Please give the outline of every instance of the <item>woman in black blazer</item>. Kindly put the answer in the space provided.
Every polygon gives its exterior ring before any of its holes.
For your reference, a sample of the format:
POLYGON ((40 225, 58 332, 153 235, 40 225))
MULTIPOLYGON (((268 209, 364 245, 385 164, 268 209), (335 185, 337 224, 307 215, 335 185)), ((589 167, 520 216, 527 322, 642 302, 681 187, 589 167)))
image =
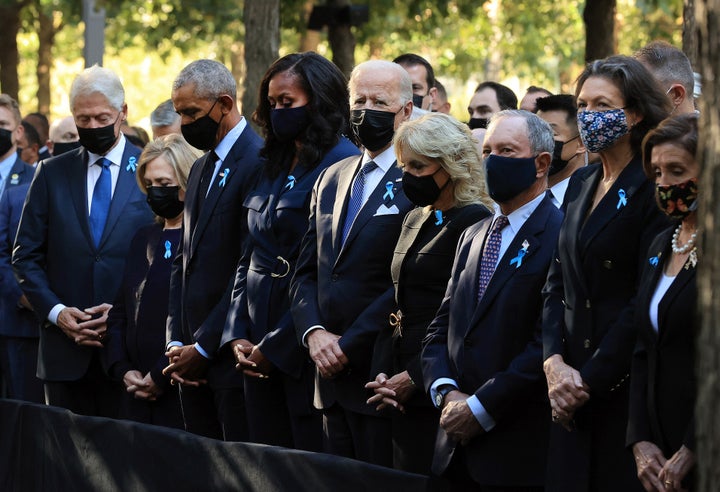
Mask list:
POLYGON ((491 214, 492 202, 486 192, 481 159, 469 129, 451 117, 437 112, 403 124, 395 134, 395 150, 398 163, 403 169, 403 188, 407 196, 417 207, 407 214, 395 249, 391 270, 398 310, 390 315, 390 325, 377 336, 372 374, 377 374, 376 380, 365 385, 376 393, 367 402, 381 409, 389 405, 400 411, 392 413, 394 468, 429 475, 439 418, 438 412, 423 389, 420 356, 422 340, 445 294, 459 237, 465 229, 491 214))
POLYGON ((126 391, 120 413, 121 417, 145 423, 180 428, 184 427, 176 386, 171 386, 167 377, 163 376, 162 370, 167 364, 165 353, 166 331, 171 265, 180 240, 185 192, 189 170, 200 154, 179 135, 167 135, 150 142, 145 148, 138 162, 136 176, 140 188, 148 197, 148 203, 157 217, 156 223, 140 228, 132 240, 126 264, 122 285, 108 319, 108 341, 106 345, 105 362, 109 375, 124 384, 126 391))
POLYGON ((630 362, 635 341, 632 305, 645 255, 650 242, 667 224, 667 220, 655 204, 653 185, 644 174, 640 157, 640 145, 644 136, 668 114, 669 101, 650 73, 637 60, 621 55, 589 63, 577 82, 578 127, 587 151, 599 153, 602 162, 578 170, 571 178, 564 202, 565 217, 558 241, 556 259, 551 266, 544 292, 543 332, 544 364, 554 425, 551 433, 546 490, 571 491, 611 491, 640 490, 631 455, 625 448, 630 362))
POLYGON ((649 249, 637 298, 635 319, 638 327, 638 341, 632 363, 627 443, 633 447, 639 479, 648 492, 690 490, 694 488, 691 472, 695 464, 694 445, 694 407, 696 390, 695 365, 695 338, 697 303, 696 271, 698 258, 695 243, 697 231, 697 180, 701 169, 696 160, 698 133, 697 114, 686 114, 666 120, 647 136, 643 143, 643 162, 647 175, 655 179, 658 205, 675 223, 656 238, 649 249))

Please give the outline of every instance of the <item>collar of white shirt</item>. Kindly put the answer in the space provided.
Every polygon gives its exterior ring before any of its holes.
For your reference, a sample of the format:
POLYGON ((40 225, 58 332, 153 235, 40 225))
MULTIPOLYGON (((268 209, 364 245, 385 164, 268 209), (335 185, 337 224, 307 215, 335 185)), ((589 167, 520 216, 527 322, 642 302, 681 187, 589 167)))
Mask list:
POLYGON ((215 153, 221 161, 225 161, 232 147, 247 125, 245 118, 241 117, 240 121, 227 133, 214 149, 215 153))

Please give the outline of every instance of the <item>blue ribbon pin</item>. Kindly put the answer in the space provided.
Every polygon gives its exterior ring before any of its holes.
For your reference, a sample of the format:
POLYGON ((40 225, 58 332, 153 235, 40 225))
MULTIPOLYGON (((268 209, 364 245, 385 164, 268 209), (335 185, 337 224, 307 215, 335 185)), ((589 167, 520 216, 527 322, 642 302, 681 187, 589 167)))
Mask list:
POLYGON ((659 258, 656 256, 649 258, 649 262, 651 266, 655 267, 657 266, 659 262, 659 258))
POLYGON ((436 220, 435 225, 437 226, 442 224, 443 222, 443 218, 442 211, 440 210, 435 210, 435 214, 436 220))
POLYGON ((288 178, 288 181, 284 187, 284 188, 288 190, 292 190, 294 187, 296 179, 293 175, 288 175, 287 180, 288 178))
POLYGON ((136 169, 136 164, 137 160, 135 156, 131 156, 128 160, 128 163, 126 167, 126 171, 135 173, 136 169))
POLYGON ((226 183, 226 181, 230 173, 230 172, 229 168, 225 168, 222 174, 221 173, 221 178, 222 178, 219 182, 218 186, 220 187, 224 187, 226 183))
POLYGON ((166 259, 170 259, 172 255, 172 250, 171 252, 172 244, 169 240, 166 240, 164 244, 165 248, 164 258, 166 259))
POLYGON ((623 206, 626 206, 627 204, 626 192, 622 189, 621 188, 618 192, 619 200, 616 208, 619 209, 623 206))
POLYGON ((523 257, 527 254, 529 246, 529 244, 527 240, 525 240, 522 244, 522 248, 518 251, 518 255, 510 261, 510 265, 516 264, 516 268, 519 268, 521 266, 523 257))
POLYGON ((386 186, 386 191, 384 195, 383 196, 383 200, 389 197, 390 201, 394 199, 393 187, 393 183, 390 181, 388 181, 385 186, 386 186))

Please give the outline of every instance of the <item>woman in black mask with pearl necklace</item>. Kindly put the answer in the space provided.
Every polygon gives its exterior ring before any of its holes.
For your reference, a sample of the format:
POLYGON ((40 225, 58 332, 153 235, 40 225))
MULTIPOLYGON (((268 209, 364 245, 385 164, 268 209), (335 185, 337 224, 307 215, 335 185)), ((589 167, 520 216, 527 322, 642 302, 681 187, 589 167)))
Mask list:
POLYGON ((238 265, 231 303, 221 344, 232 346, 238 369, 244 372, 244 386, 250 438, 254 442, 317 451, 321 450, 322 426, 321 415, 313 406, 314 366, 298 343, 290 312, 288 291, 303 236, 307 228, 312 187, 320 173, 335 162, 360 153, 356 146, 344 135, 350 135, 347 80, 335 65, 315 52, 289 54, 275 61, 266 72, 260 86, 258 104, 252 119, 261 127, 266 142, 260 154, 265 160, 264 170, 243 204, 247 211, 248 241, 247 248, 238 265))
POLYGON ((126 391, 120 412, 121 417, 141 422, 169 427, 184 428, 177 390, 161 372, 168 362, 164 352, 171 265, 180 241, 185 192, 189 170, 200 154, 179 135, 171 134, 152 141, 145 148, 137 164, 136 176, 140 189, 148 196, 147 200, 157 219, 155 223, 139 229, 131 243, 121 288, 108 318, 108 341, 106 345, 105 362, 109 375, 124 384, 126 391))
POLYGON ((448 115, 434 113, 402 124, 395 134, 394 143, 398 163, 403 170, 403 189, 408 199, 417 206, 406 215, 394 254, 391 270, 398 310, 390 315, 389 325, 378 334, 374 355, 373 372, 378 377, 365 386, 376 393, 367 402, 381 409, 391 406, 394 468, 427 475, 430 470, 439 415, 423 388, 420 358, 422 340, 445 294, 459 237, 466 228, 491 214, 492 202, 487 195, 481 158, 470 130, 466 126, 448 115))

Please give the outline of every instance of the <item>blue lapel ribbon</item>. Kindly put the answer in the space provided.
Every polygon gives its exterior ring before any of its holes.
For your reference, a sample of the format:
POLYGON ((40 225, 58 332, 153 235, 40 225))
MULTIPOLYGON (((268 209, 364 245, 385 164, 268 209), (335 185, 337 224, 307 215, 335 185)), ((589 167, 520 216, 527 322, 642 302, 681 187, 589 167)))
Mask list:
POLYGON ((135 156, 131 156, 128 160, 128 163, 126 167, 126 171, 135 173, 136 169, 136 164, 137 160, 135 156))
POLYGON ((627 201, 626 194, 625 190, 621 189, 618 192, 619 200, 616 208, 619 209, 623 206, 627 206, 627 201))
POLYGON ((166 240, 164 244, 165 248, 164 258, 166 259, 170 259, 172 255, 172 243, 168 240, 166 240))
POLYGON ((218 186, 220 187, 224 187, 226 183, 226 181, 230 173, 230 169, 226 167, 221 175, 221 179, 222 178, 219 182, 218 186))
POLYGON ((649 259, 649 262, 651 266, 655 267, 658 265, 659 261, 659 260, 658 256, 654 256, 649 259))
POLYGON ((384 200, 389 197, 390 201, 394 199, 393 186, 393 182, 389 181, 385 184, 386 190, 386 191, 384 195, 383 196, 383 200, 384 200))
POLYGON ((527 240, 525 240, 522 245, 522 247, 518 252, 517 256, 510 261, 510 265, 516 264, 516 268, 519 268, 521 266, 523 258, 526 255, 528 251, 529 244, 527 240))
POLYGON ((435 210, 435 214, 436 220, 435 225, 437 226, 442 224, 443 222, 443 218, 442 211, 440 210, 435 210))
POLYGON ((288 182, 285 184, 284 189, 291 190, 293 189, 295 184, 296 178, 292 175, 288 175, 287 180, 288 178, 288 182))

